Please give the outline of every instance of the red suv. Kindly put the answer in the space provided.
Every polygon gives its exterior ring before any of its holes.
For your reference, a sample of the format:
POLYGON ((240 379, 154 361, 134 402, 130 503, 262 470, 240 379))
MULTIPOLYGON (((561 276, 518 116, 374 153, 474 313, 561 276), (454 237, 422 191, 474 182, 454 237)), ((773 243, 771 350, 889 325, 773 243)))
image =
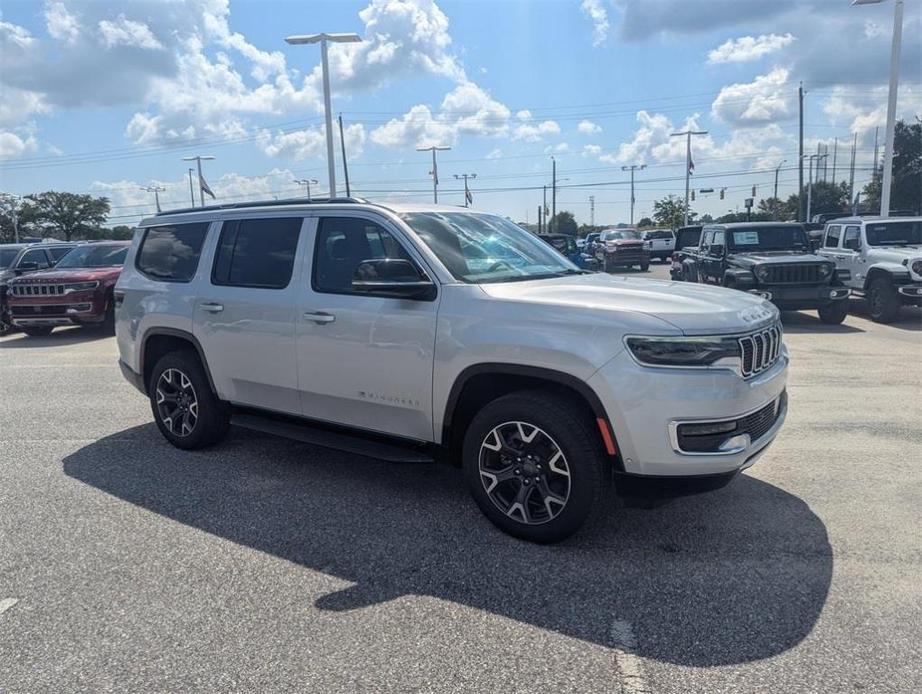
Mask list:
POLYGON ((130 243, 126 242, 98 242, 77 246, 60 260, 55 267, 27 274, 10 281, 7 298, 13 323, 29 336, 47 336, 56 326, 69 325, 96 326, 112 331, 114 324, 113 288, 120 274, 130 243))

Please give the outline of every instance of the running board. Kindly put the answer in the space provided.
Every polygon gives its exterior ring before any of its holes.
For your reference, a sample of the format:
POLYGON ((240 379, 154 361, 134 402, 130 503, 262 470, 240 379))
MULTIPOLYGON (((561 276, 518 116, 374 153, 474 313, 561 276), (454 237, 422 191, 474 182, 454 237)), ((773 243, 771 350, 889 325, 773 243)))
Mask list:
POLYGON ((234 414, 231 419, 231 424, 243 428, 319 446, 390 462, 403 463, 434 463, 433 457, 426 452, 410 446, 404 446, 328 430, 316 426, 251 414, 234 414))

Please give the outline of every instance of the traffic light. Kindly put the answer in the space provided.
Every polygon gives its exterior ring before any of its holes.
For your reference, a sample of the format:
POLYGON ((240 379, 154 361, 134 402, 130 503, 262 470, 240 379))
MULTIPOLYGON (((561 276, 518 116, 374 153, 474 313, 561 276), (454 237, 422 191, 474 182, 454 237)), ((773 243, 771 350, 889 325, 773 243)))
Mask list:
POLYGON ((691 201, 695 201, 695 189, 691 190, 691 201))
POLYGON ((752 197, 754 198, 756 195, 756 187, 754 184, 752 187, 752 197))
POLYGON ((721 200, 725 199, 725 188, 722 188, 720 191, 720 198, 721 200))

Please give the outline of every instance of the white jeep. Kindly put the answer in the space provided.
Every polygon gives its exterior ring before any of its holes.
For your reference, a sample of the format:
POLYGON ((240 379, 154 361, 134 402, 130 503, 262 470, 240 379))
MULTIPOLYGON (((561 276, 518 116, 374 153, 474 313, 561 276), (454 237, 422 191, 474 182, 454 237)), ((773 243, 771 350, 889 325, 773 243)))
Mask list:
POLYGON ((826 223, 822 245, 817 253, 835 261, 838 270, 848 270, 851 277, 843 282, 852 289, 853 295, 863 296, 867 299, 870 316, 877 322, 888 323, 896 319, 902 304, 922 306, 922 217, 899 218, 840 218, 826 223))
POLYGON ((440 457, 461 463, 473 498, 493 523, 510 533, 536 542, 558 541, 574 532, 592 514, 605 508, 610 489, 631 497, 667 496, 722 487, 763 453, 785 420, 787 360, 777 308, 747 293, 707 286, 588 273, 576 267, 539 238, 499 216, 459 208, 372 203, 348 198, 322 201, 284 201, 165 212, 141 223, 116 288, 116 330, 123 375, 149 398, 157 426, 170 444, 190 450, 219 442, 231 423, 382 459, 418 463, 440 457))

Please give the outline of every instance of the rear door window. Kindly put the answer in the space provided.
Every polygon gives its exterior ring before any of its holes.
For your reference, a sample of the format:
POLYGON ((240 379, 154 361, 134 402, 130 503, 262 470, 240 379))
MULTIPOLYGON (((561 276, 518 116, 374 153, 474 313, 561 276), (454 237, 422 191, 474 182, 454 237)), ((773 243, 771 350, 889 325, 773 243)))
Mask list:
POLYGON ((46 249, 50 254, 55 263, 72 250, 72 247, 52 247, 47 249, 46 249))
POLYGON ((827 227, 824 244, 824 247, 829 248, 837 248, 839 244, 839 240, 841 232, 841 225, 831 225, 827 227))
POLYGON ((216 285, 273 289, 282 289, 288 286, 292 276, 296 251, 303 219, 298 217, 232 220, 224 223, 219 240, 212 273, 212 283, 216 285))
POLYGON ((194 277, 198 264, 202 246, 209 226, 208 222, 156 226, 146 229, 137 255, 136 266, 141 273, 155 280, 177 282, 189 282, 194 277))
POLYGON ((44 250, 39 248, 26 251, 23 255, 18 264, 20 267, 24 264, 29 263, 36 263, 38 269, 48 268, 50 266, 50 262, 44 250))

